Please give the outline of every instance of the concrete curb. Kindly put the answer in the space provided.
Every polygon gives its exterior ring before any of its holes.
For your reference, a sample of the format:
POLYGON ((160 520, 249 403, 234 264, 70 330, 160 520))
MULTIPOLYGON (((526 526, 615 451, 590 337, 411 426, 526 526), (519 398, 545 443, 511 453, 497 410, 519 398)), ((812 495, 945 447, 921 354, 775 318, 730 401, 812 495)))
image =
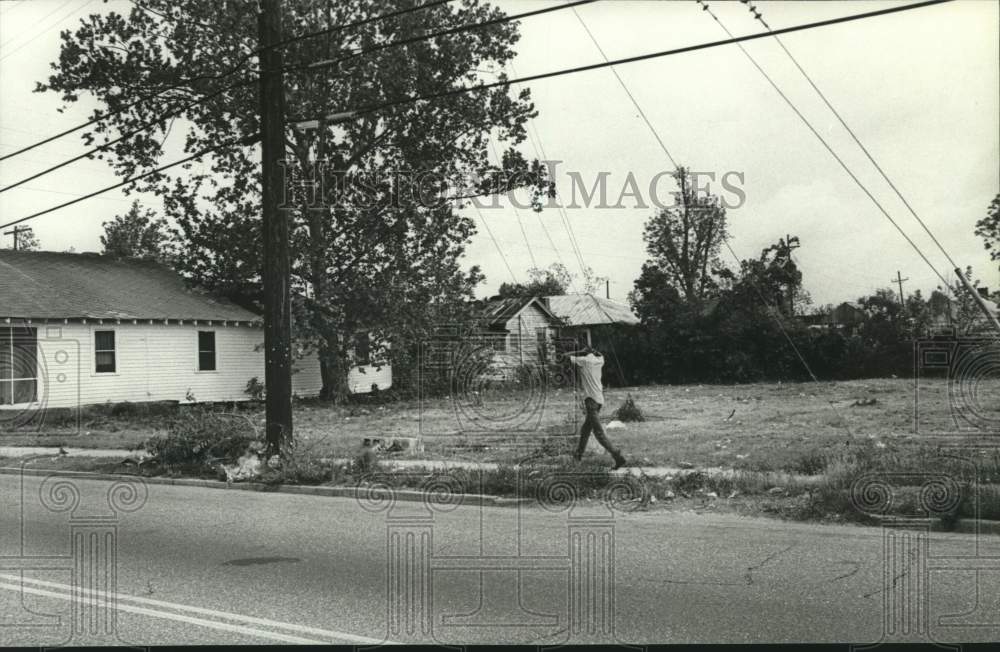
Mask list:
MULTIPOLYGON (((167 485, 230 490, 255 491, 265 493, 278 493, 348 498, 357 499, 366 492, 366 487, 343 486, 271 485, 260 483, 227 483, 222 481, 190 478, 147 477, 138 475, 104 473, 80 471, 0 467, 0 475, 14 475, 75 477, 79 479, 112 481, 138 479, 145 484, 156 485, 167 485)), ((451 494, 460 498, 462 505, 500 506, 515 506, 533 502, 528 498, 509 498, 478 494, 451 494)), ((412 502, 426 502, 430 496, 440 496, 441 494, 405 489, 394 489, 393 493, 395 501, 412 502)))

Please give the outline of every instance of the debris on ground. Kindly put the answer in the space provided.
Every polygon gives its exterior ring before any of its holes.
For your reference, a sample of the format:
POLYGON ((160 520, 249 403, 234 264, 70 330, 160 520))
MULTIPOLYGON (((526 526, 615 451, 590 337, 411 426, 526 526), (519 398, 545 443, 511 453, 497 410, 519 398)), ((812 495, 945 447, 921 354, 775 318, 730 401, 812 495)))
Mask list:
POLYGON ((254 452, 249 452, 239 457, 235 465, 220 465, 225 474, 227 483, 252 480, 258 477, 260 473, 261 461, 258 455, 254 452))
POLYGON ((682 462, 678 462, 678 467, 682 469, 692 469, 694 468, 694 464, 684 461, 680 461, 682 462))
POLYGON ((767 491, 768 494, 775 495, 784 494, 785 492, 785 488, 776 486, 771 488, 767 491))
POLYGON ((607 424, 606 429, 627 429, 627 426, 622 421, 615 419, 607 424))
POLYGON ((851 402, 851 407, 866 406, 872 406, 877 404, 878 400, 875 398, 862 398, 855 400, 852 404, 851 402))
POLYGON ((646 419, 630 394, 627 394, 627 397, 620 407, 615 411, 613 415, 616 420, 622 422, 640 422, 646 419))

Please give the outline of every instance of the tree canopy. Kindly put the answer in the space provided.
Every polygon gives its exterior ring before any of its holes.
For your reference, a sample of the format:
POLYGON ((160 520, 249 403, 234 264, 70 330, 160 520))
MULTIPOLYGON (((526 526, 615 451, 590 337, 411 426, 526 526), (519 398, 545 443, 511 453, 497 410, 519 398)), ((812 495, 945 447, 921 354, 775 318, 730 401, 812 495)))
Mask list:
POLYGON ((721 267, 719 256, 720 249, 728 234, 725 209, 717 197, 697 188, 689 168, 678 167, 673 174, 677 187, 674 205, 660 210, 646 222, 644 236, 649 260, 644 268, 644 273, 661 278, 686 301, 699 301, 709 296, 717 287, 713 277, 715 270, 721 267))
POLYGON ((167 221, 150 209, 143 209, 139 201, 135 200, 125 214, 115 216, 111 221, 102 223, 104 231, 100 238, 104 254, 120 258, 140 258, 162 260, 166 258, 167 250, 167 221))
POLYGON ((498 296, 501 298, 562 295, 567 293, 573 278, 572 274, 561 263, 553 263, 548 269, 532 268, 528 271, 530 281, 526 283, 502 283, 498 290, 498 296))
MULTIPOLYGON (((324 3, 301 0, 282 2, 285 38, 323 31, 321 36, 294 39, 283 45, 287 113, 311 117, 400 101, 347 121, 304 130, 286 124, 286 210, 290 211, 295 333, 303 351, 318 349, 323 368, 325 395, 345 391, 341 377, 355 332, 367 329, 379 340, 415 337, 456 301, 469 297, 483 276, 477 266, 465 272, 459 260, 476 227, 458 211, 468 197, 523 187, 534 188, 534 199, 550 191, 541 163, 526 160, 514 147, 525 139, 524 122, 535 115, 528 88, 515 92, 499 87, 422 101, 401 101, 412 96, 439 93, 476 84, 485 72, 501 80, 518 38, 517 23, 507 22, 393 46, 395 41, 454 26, 502 18, 501 10, 478 0, 452 2, 379 20, 377 16, 414 5, 404 0, 376 3, 359 0, 324 3), (490 165, 486 155, 490 137, 507 146, 500 166, 490 165), (345 30, 335 26, 369 22, 345 30)), ((111 116, 86 132, 86 141, 104 143, 154 122, 153 126, 100 152, 120 177, 130 176, 182 156, 176 150, 192 153, 237 140, 194 163, 146 177, 133 188, 160 195, 178 253, 171 263, 193 283, 254 305, 261 293, 260 154, 253 140, 259 129, 255 1, 145 0, 125 14, 89 15, 75 31, 65 31, 53 75, 36 90, 58 92, 67 104, 90 92, 111 116)))

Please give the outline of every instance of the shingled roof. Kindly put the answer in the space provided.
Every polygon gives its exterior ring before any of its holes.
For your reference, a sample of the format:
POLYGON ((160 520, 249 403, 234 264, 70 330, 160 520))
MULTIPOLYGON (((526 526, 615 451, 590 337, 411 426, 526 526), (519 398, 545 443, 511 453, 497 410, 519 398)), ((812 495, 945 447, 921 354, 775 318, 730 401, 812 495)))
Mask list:
POLYGON ((535 297, 514 297, 490 301, 485 304, 482 314, 490 328, 501 328, 513 317, 519 313, 530 304, 534 304, 555 323, 559 320, 554 316, 544 302, 535 297))
POLYGON ((544 297, 550 311, 569 326, 593 326, 607 324, 639 324, 640 320, 632 313, 628 306, 611 300, 598 297, 591 294, 569 294, 544 297))
POLYGON ((168 319, 228 321, 261 321, 260 316, 223 299, 187 288, 183 279, 173 271, 155 261, 123 260, 101 255, 46 252, 18 252, 7 250, 0 252, 0 318, 63 319, 168 319))

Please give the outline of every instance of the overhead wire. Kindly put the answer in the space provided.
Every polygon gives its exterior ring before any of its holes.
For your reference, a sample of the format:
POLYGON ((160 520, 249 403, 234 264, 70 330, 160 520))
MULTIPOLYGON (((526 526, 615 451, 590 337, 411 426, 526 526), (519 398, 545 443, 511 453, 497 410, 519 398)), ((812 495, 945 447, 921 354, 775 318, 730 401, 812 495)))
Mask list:
POLYGON ((260 47, 240 58, 236 64, 223 73, 185 78, 162 90, 134 101, 118 109, 101 114, 85 122, 31 144, 16 151, 0 156, 0 161, 8 159, 80 130, 109 118, 124 113, 140 104, 197 81, 212 80, 219 80, 237 73, 256 55, 266 50, 285 46, 292 43, 342 30, 352 29, 377 21, 391 18, 448 3, 453 0, 434 0, 426 3, 358 20, 348 24, 291 37, 275 43, 260 47))
MULTIPOLYGON (((537 263, 519 211, 512 201, 511 206, 529 254, 533 269, 537 269, 537 263)), ((489 139, 489 145, 497 161, 498 168, 502 169, 503 162, 496 147, 491 139, 489 139)))
MULTIPOLYGON (((618 65, 642 61, 762 38, 777 34, 794 32, 853 21, 936 5, 951 0, 926 0, 917 3, 892 7, 784 28, 767 33, 754 34, 640 55, 599 63, 557 70, 514 79, 508 79, 472 86, 457 88, 430 94, 411 96, 381 103, 350 112, 350 117, 375 112, 383 108, 468 93, 490 88, 510 86, 514 84, 572 74, 618 65)), ((60 206, 37 213, 17 221, 21 222, 62 207, 60 206)), ((232 141, 210 148, 215 149, 234 144, 232 141)), ((92 193, 85 196, 89 197, 100 193, 92 193)), ((291 119, 286 122, 296 121, 291 119)))
MULTIPOLYGON (((840 165, 841 167, 910 245, 918 255, 947 286, 948 283, 918 245, 914 242, 865 185, 842 159, 827 141, 773 80, 741 43, 737 42, 737 46, 801 121, 840 165)), ((724 31, 728 35, 732 38, 732 33, 721 21, 705 0, 693 0, 701 6, 724 31)), ((777 30, 762 33, 766 36, 777 34, 777 30)))
MULTIPOLYGON (((949 262, 952 268, 958 268, 957 264, 896 185, 873 156, 854 131, 824 93, 789 50, 780 37, 776 35, 774 39, 790 60, 827 107, 834 115, 860 149, 931 239, 949 262)), ((757 8, 747 0, 739 0, 742 4, 746 5, 756 19, 770 32, 771 28, 757 8)))

